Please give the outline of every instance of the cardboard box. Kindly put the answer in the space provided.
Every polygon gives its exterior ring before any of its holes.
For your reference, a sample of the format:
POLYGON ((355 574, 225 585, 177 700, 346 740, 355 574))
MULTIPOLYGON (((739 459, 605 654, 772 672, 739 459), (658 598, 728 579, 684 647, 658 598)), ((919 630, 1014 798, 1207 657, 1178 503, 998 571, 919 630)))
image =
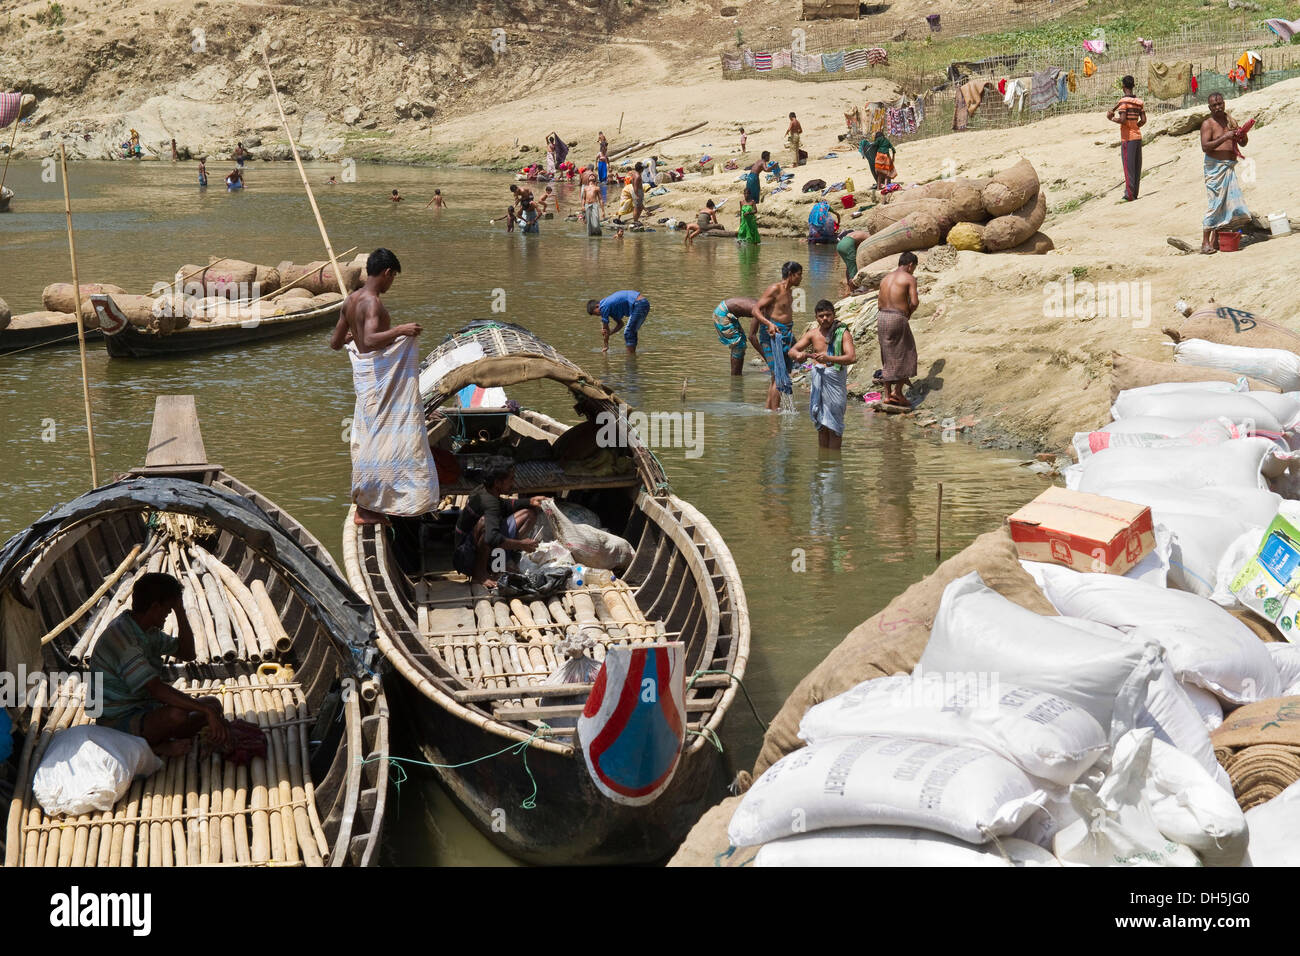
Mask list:
POLYGON ((1124 574, 1156 548, 1151 509, 1142 505, 1102 496, 1073 491, 1054 486, 1007 518, 1012 538, 1022 559, 1064 565, 1081 572, 1124 574))

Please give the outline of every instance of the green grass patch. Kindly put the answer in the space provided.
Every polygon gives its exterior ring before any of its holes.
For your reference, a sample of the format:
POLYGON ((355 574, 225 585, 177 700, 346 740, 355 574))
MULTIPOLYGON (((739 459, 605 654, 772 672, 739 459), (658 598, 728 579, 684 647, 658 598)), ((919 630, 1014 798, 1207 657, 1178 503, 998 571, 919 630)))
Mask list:
POLYGON ((1065 201, 1051 210, 1052 214, 1057 215, 1066 214, 1075 211, 1083 206, 1087 202, 1095 198, 1099 195, 1092 192, 1087 192, 1075 198, 1065 201))

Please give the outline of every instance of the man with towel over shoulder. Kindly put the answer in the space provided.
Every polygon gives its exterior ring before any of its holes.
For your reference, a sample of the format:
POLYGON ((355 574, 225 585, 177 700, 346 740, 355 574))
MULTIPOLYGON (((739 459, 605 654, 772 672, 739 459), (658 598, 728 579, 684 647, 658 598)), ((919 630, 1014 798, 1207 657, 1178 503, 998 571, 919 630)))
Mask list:
POLYGON ((387 516, 413 517, 433 512, 441 497, 436 468, 426 432, 424 410, 419 388, 419 360, 416 337, 423 329, 415 322, 392 327, 390 316, 380 297, 390 288, 401 267, 393 251, 379 247, 367 259, 365 284, 346 298, 329 346, 336 351, 346 346, 352 366, 356 401, 351 431, 352 489, 356 524, 389 524, 387 516))
POLYGON ((815 305, 816 326, 809 329, 789 351, 790 357, 797 361, 811 360, 815 363, 810 371, 810 416, 817 427, 819 448, 838 451, 841 446, 847 400, 847 366, 856 362, 856 350, 848 327, 836 319, 835 306, 825 298, 815 305))
POLYGON ((910 317, 919 304, 917 285, 913 275, 918 261, 914 253, 909 251, 901 253, 898 267, 883 278, 879 287, 877 329, 882 361, 881 378, 884 384, 883 403, 910 408, 910 404, 903 394, 903 388, 917 372, 918 358, 914 338, 910 326, 910 317))

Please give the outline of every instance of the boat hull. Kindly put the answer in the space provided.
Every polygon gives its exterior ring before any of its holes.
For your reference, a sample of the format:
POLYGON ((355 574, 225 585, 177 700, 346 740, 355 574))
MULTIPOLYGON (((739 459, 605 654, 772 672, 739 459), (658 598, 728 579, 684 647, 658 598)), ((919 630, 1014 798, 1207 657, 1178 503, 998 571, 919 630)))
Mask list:
MULTIPOLYGON (((45 327, 22 329, 10 327, 0 331, 0 355, 21 350, 63 345, 72 346, 76 344, 76 324, 72 323, 45 327)), ((86 340, 91 343, 102 337, 100 330, 94 329, 86 331, 86 340)))
POLYGON ((111 358, 154 358, 207 350, 234 347, 313 330, 336 320, 341 308, 335 307, 306 314, 300 318, 287 317, 282 319, 263 320, 255 324, 232 324, 205 328, 201 323, 194 323, 184 329, 165 335, 150 333, 128 325, 115 335, 104 336, 105 347, 111 358))
POLYGON ((511 745, 509 740, 472 725, 428 699, 400 675, 387 673, 384 684, 396 719, 412 730, 426 762, 443 765, 467 764, 455 770, 436 770, 441 782, 475 827, 502 851, 527 863, 542 865, 588 865, 653 864, 669 858, 705 811, 726 796, 727 769, 722 755, 712 745, 684 751, 671 783, 655 802, 640 806, 619 805, 602 795, 593 784, 580 752, 564 755, 529 747, 526 771, 521 755, 510 751, 485 760, 477 760, 511 745), (532 810, 522 808, 525 801, 536 802, 532 810))

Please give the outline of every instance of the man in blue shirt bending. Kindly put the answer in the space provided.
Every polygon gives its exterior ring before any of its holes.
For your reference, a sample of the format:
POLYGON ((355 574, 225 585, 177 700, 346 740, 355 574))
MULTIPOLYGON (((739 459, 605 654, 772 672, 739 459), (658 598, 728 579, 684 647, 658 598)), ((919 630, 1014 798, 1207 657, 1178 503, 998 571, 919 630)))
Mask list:
POLYGON ((638 341, 638 332, 650 309, 649 300, 636 290, 624 290, 612 294, 601 300, 592 299, 587 302, 587 313, 594 316, 599 315, 602 323, 603 351, 608 352, 610 334, 622 328, 628 355, 634 355, 638 341), (612 331, 610 327, 611 318, 615 323, 612 331))

